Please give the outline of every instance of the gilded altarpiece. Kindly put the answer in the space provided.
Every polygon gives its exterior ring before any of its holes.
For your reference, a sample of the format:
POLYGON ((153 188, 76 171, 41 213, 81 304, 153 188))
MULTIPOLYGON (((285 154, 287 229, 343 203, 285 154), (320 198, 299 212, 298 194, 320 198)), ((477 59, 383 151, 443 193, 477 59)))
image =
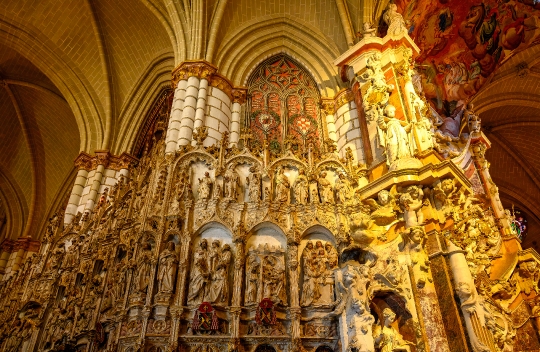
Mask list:
POLYGON ((227 131, 215 145, 203 146, 209 132, 204 125, 193 131, 193 143, 165 154, 166 113, 152 126, 151 143, 137 143, 142 157, 130 161, 115 185, 102 191, 95 206, 63 226, 60 213, 51 218, 39 254, 27 259, 21 269, 0 284, 1 350, 6 351, 321 351, 519 351, 538 345, 540 257, 532 250, 521 250, 509 213, 503 210, 484 155, 489 145, 472 106, 462 106, 463 129, 453 140, 437 127, 438 117, 412 83, 415 73, 411 60, 420 51, 404 31, 401 15, 392 11, 386 16, 389 34, 384 38, 373 37, 368 30, 360 42, 336 61, 350 85, 350 94, 359 107, 366 139, 365 145, 375 157, 369 166, 354 164, 351 152, 340 156, 320 125, 319 96, 312 76, 285 54, 267 60, 253 72, 249 115, 239 145, 230 145, 227 131))

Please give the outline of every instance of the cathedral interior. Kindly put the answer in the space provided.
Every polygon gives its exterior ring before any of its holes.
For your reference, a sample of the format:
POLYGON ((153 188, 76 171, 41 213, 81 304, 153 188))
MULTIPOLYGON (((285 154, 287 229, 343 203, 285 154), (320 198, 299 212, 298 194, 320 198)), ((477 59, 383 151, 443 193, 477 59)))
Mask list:
POLYGON ((435 352, 540 351, 540 53, 540 3, 536 0, 58 0, 1 0, 0 15, 0 352, 38 351, 205 352, 435 352))

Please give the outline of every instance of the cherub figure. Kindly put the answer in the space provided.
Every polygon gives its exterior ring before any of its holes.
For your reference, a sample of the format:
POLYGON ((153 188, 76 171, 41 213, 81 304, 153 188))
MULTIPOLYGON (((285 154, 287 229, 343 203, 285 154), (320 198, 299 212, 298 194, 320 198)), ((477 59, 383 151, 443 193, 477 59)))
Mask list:
POLYGON ((404 210, 404 216, 406 224, 406 228, 422 225, 424 222, 424 216, 422 210, 424 203, 424 193, 422 189, 416 185, 412 185, 407 187, 404 193, 401 194, 399 201, 404 210))

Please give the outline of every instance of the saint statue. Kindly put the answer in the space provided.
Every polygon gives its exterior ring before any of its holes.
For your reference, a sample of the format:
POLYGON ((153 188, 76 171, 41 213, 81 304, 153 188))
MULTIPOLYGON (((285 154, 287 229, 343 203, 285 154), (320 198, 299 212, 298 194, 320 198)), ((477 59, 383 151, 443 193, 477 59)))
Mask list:
POLYGON ((247 264, 246 274, 247 278, 247 284, 245 300, 245 304, 256 303, 257 299, 258 288, 260 269, 260 265, 257 259, 257 256, 253 254, 248 255, 247 264))
POLYGON ((409 124, 396 118, 395 115, 396 108, 389 103, 384 110, 385 117, 378 120, 379 138, 380 145, 384 147, 386 152, 388 166, 391 166, 395 162, 400 159, 412 158, 411 149, 409 143, 409 138, 408 133, 411 128, 411 124, 409 124))
POLYGON ((251 166, 249 170, 250 171, 250 175, 246 178, 247 186, 248 184, 249 200, 251 202, 258 202, 260 201, 261 191, 261 175, 257 170, 256 166, 251 166))
POLYGON ((334 201, 334 197, 331 182, 326 179, 327 173, 323 171, 318 179, 318 181, 319 193, 321 198, 321 202, 324 203, 333 203, 334 201))
POLYGON ((388 35, 398 35, 407 33, 406 25, 402 15, 397 12, 397 5, 393 3, 389 3, 387 11, 383 14, 383 19, 388 26, 388 30, 387 31, 388 35))
POLYGON ((195 251, 194 257, 191 276, 189 285, 188 300, 188 304, 194 304, 201 303, 205 295, 205 290, 207 281, 209 277, 209 271, 207 257, 208 259, 208 249, 207 251, 208 244, 206 239, 202 239, 199 244, 199 249, 195 251))
POLYGON ((152 251, 151 246, 149 242, 145 242, 142 247, 142 250, 139 256, 139 261, 136 272, 135 279, 135 287, 137 292, 142 293, 146 293, 147 289, 149 285, 152 271, 152 251))
POLYGON ((209 199, 211 192, 212 181, 210 177, 209 172, 205 172, 204 176, 201 180, 201 178, 197 179, 199 180, 199 187, 198 191, 199 199, 205 200, 209 199))
POLYGON ((284 169, 280 169, 276 178, 276 186, 275 201, 277 201, 283 203, 288 203, 289 199, 290 187, 290 182, 288 178, 285 174, 285 170, 284 169))
POLYGON ((238 173, 234 170, 234 166, 232 164, 227 171, 226 171, 224 176, 225 184, 224 189, 225 187, 225 197, 228 198, 236 199, 237 197, 237 191, 239 184, 239 177, 238 173))
POLYGON ((340 173, 337 181, 335 185, 335 188, 338 201, 339 200, 340 204, 348 204, 352 196, 352 190, 349 182, 346 178, 344 174, 340 173))
POLYGON ((169 241, 166 248, 160 255, 159 258, 158 283, 158 289, 160 293, 172 293, 174 290, 174 284, 177 267, 178 259, 177 255, 175 251, 175 242, 169 241))
POLYGON ((304 205, 307 204, 308 200, 309 189, 309 185, 307 177, 305 174, 305 169, 304 171, 303 169, 299 171, 299 174, 295 181, 294 186, 294 192, 296 203, 304 205))

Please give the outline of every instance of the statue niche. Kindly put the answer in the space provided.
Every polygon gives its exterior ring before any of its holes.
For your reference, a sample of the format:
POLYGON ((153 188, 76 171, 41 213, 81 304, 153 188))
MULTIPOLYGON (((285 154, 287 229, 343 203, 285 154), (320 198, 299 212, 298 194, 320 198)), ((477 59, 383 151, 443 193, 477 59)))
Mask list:
POLYGON ((246 278, 245 305, 254 305, 259 303, 263 298, 267 298, 276 304, 286 306, 287 302, 285 282, 285 271, 284 250, 280 247, 265 245, 260 244, 258 247, 249 250, 246 261, 246 278))
POLYGON ((188 299, 188 305, 197 305, 203 302, 208 302, 215 306, 227 306, 229 302, 229 284, 230 282, 229 277, 230 265, 233 258, 231 248, 229 244, 221 244, 221 241, 216 239, 212 240, 204 238, 199 241, 194 252, 194 256, 189 284, 188 299), (208 244, 211 240, 210 248, 208 244))
POLYGON ((303 282, 301 288, 301 307, 330 307, 334 302, 334 270, 338 265, 338 254, 334 247, 328 242, 317 240, 314 246, 313 241, 307 241, 306 246, 302 253, 301 263, 303 272, 303 282))

